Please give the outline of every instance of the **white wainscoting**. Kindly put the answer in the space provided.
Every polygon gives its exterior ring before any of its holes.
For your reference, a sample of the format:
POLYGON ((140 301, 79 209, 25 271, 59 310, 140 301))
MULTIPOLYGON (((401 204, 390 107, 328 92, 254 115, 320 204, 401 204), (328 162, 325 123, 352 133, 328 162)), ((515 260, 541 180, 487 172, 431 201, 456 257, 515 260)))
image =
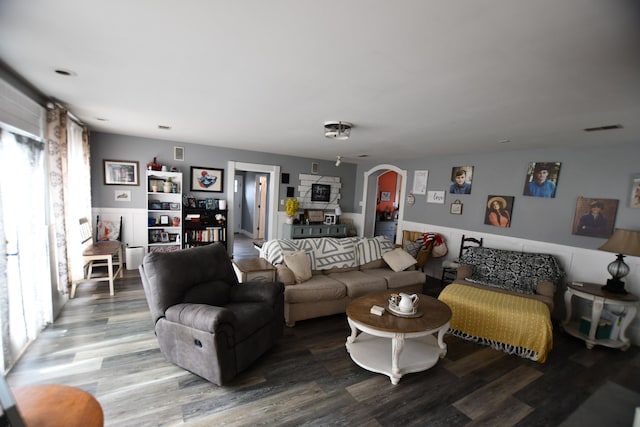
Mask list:
POLYGON ((95 207, 92 210, 92 228, 95 234, 96 218, 98 214, 103 220, 118 221, 122 215, 123 223, 123 237, 122 241, 125 246, 144 246, 146 254, 147 236, 147 209, 141 209, 113 208, 95 207))

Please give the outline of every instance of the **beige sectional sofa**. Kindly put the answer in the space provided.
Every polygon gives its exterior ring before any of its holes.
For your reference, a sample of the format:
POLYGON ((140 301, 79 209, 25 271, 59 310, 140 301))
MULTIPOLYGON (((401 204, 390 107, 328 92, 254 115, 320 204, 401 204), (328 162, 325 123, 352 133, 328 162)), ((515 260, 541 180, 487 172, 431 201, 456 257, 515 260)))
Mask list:
POLYGON ((278 239, 265 242, 261 250, 261 256, 277 267, 277 280, 285 284, 285 318, 287 326, 294 326, 296 321, 330 315, 345 312, 348 304, 355 298, 372 293, 390 290, 397 292, 416 293, 422 292, 426 279, 425 274, 415 269, 415 259, 393 245, 387 238, 380 236, 372 238, 322 238, 300 239, 278 239))

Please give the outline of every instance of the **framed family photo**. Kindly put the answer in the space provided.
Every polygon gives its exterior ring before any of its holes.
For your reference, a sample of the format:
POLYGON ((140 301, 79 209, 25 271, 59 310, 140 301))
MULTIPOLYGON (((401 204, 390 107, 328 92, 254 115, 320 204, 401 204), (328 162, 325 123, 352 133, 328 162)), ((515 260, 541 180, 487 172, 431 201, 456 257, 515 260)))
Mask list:
POLYGON ((529 165, 523 193, 523 195, 527 196, 547 198, 555 198, 556 189, 558 182, 561 165, 561 162, 531 162, 529 165))
POLYGON ((139 186, 139 161, 108 160, 103 160, 104 170, 104 185, 124 185, 139 186))
POLYGON ((190 175, 191 181, 191 191, 219 192, 223 192, 223 176, 224 170, 222 169, 192 166, 190 175))

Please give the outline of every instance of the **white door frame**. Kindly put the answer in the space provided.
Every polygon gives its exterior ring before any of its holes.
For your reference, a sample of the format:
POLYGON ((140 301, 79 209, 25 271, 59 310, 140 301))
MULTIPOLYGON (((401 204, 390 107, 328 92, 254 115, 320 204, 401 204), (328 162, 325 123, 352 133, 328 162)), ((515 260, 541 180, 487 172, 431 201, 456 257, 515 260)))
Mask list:
MULTIPOLYGON (((235 177, 237 170, 269 174, 269 199, 268 228, 265 234, 265 240, 270 240, 277 230, 277 215, 279 192, 279 188, 280 166, 228 161, 227 173, 229 177, 235 177)), ((227 180, 227 187, 226 192, 229 198, 228 206, 235 206, 235 195, 233 185, 233 178, 227 180)), ((227 252, 232 257, 233 251, 234 237, 232 233, 227 233, 227 252)), ((227 215, 227 230, 235 230, 234 215, 227 215)))
MULTIPOLYGON (((363 194, 363 237, 372 237, 375 229, 375 213, 377 190, 378 187, 377 180, 380 175, 390 170, 395 171, 402 179, 398 202, 400 207, 405 199, 407 180, 407 171, 390 164, 381 164, 373 167, 364 173, 363 194)), ((398 217, 398 224, 402 224, 404 209, 400 209, 398 217)), ((402 234, 399 231, 396 235, 396 243, 400 243, 402 234)))

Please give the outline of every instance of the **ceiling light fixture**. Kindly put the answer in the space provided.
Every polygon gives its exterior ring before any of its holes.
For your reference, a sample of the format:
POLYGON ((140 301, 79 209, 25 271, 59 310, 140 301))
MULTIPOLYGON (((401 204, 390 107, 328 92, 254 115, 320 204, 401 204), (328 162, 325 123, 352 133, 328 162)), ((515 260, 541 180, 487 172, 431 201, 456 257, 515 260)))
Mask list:
POLYGON ((351 128, 354 127, 352 123, 340 121, 329 121, 324 123, 325 135, 326 138, 341 140, 347 140, 350 136, 351 128))
POLYGON ((61 69, 55 69, 54 72, 60 75, 65 76, 77 76, 77 73, 71 70, 65 69, 61 69))
POLYGON ((338 167, 340 166, 342 159, 342 157, 341 156, 337 156, 337 159, 335 163, 335 166, 338 167))

